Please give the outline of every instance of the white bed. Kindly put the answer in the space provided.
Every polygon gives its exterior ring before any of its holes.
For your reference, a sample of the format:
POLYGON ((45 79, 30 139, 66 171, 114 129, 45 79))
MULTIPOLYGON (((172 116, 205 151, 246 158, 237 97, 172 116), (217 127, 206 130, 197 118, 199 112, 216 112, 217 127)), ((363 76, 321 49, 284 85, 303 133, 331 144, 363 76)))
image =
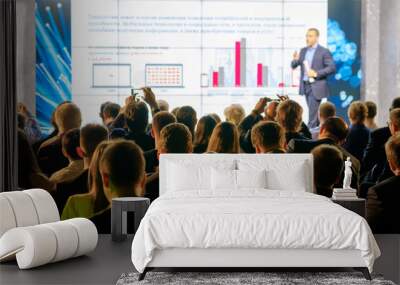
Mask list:
POLYGON ((270 267, 351 267, 364 269, 363 273, 367 278, 372 270, 374 261, 381 253, 367 223, 362 217, 332 202, 327 198, 312 193, 313 168, 311 155, 282 154, 262 155, 243 154, 237 155, 205 154, 203 155, 162 155, 160 162, 160 197, 150 206, 135 235, 132 246, 132 262, 143 278, 147 270, 157 267, 169 268, 176 267, 235 267, 239 268, 270 267))

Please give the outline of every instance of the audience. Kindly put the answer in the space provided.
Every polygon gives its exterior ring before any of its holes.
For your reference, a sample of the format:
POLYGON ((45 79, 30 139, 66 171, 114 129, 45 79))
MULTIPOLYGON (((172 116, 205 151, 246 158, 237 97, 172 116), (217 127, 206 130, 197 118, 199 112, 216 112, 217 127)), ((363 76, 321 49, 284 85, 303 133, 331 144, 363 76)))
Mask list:
POLYGON ((329 145, 321 145, 314 148, 311 153, 313 154, 314 164, 314 180, 315 190, 317 194, 325 196, 330 198, 332 197, 334 185, 339 183, 343 169, 344 162, 343 161, 343 156, 341 152, 337 147, 329 145))
POLYGON ((240 122, 244 119, 245 115, 245 111, 243 107, 239 104, 231 104, 230 106, 226 107, 224 111, 224 115, 226 119, 226 121, 231 122, 237 126, 238 126, 240 122))
POLYGON ((373 232, 376 233, 385 233, 400 234, 400 223, 398 219, 400 213, 400 209, 398 205, 398 202, 400 198, 400 132, 391 137, 385 145, 386 154, 389 166, 394 175, 394 176, 383 181, 372 187, 368 190, 367 203, 367 218, 373 232))
POLYGON ((207 153, 239 153, 240 149, 239 148, 239 136, 237 128, 233 123, 227 122, 222 122, 217 124, 212 133, 209 142, 207 149, 207 153))
POLYGON ((55 124, 57 125, 58 133, 53 137, 43 142, 39 148, 37 156, 38 158, 39 165, 44 174, 51 176, 55 172, 67 166, 69 163, 68 159, 63 155, 62 148, 62 136, 68 131, 76 128, 80 128, 81 122, 81 114, 80 110, 76 104, 70 103, 66 103, 61 105, 56 109, 55 114, 55 124))
POLYGON ((57 171, 50 176, 50 180, 56 184, 64 182, 69 182, 79 177, 84 170, 84 164, 82 158, 78 153, 78 149, 80 145, 80 129, 73 129, 66 132, 62 138, 62 151, 63 155, 67 158, 69 162, 68 166, 57 171))
POLYGON ((144 152, 144 156, 146 164, 146 173, 153 173, 158 166, 159 165, 157 147, 160 135, 161 130, 166 126, 172 123, 177 122, 175 116, 170 113, 166 111, 161 111, 154 115, 152 122, 151 135, 155 141, 155 148, 151 150, 144 152))
POLYGON ((104 125, 108 128, 110 128, 115 119, 118 115, 120 112, 121 107, 118 104, 110 102, 107 102, 101 105, 101 107, 100 116, 104 125))
MULTIPOLYGON (((82 217, 89 218, 94 214, 107 208, 109 204, 105 196, 103 188, 103 184, 101 175, 100 170, 100 162, 102 158, 104 152, 107 147, 111 144, 115 143, 117 141, 102 141, 97 147, 92 157, 92 160, 90 164, 88 180, 89 188, 89 192, 84 194, 77 194, 69 197, 65 206, 62 212, 61 218, 62 220, 74 218, 78 217, 82 217)), ((125 166, 125 160, 124 163, 120 163, 125 166)))
POLYGON ((311 129, 310 131, 312 135, 312 139, 317 139, 319 135, 320 127, 324 123, 326 119, 336 116, 336 109, 334 104, 330 102, 325 102, 321 104, 320 104, 318 112, 319 124, 319 126, 311 129))
POLYGON ((207 151, 208 144, 212 133, 217 123, 214 118, 210 115, 206 115, 199 119, 196 129, 194 143, 194 147, 193 152, 196 153, 203 153, 207 151))
POLYGON ((368 143, 370 132, 365 125, 365 121, 368 113, 368 109, 364 103, 359 101, 354 101, 350 106, 348 110, 348 116, 351 124, 347 138, 345 144, 342 146, 353 155, 360 161, 363 159, 365 149, 368 143))
POLYGON ((270 101, 266 107, 265 106, 264 112, 264 116, 265 120, 270 121, 275 121, 277 112, 277 109, 279 105, 279 101, 270 101))
POLYGON ((28 141, 32 145, 37 142, 42 138, 42 133, 40 127, 35 118, 24 104, 18 102, 17 107, 18 119, 23 120, 24 124, 24 127, 20 129, 22 129, 27 137, 28 141))
POLYGON ((132 100, 126 107, 124 112, 128 129, 128 134, 126 138, 135 142, 143 151, 147 151, 153 149, 155 145, 154 140, 146 131, 149 121, 149 111, 146 103, 141 101, 137 102, 132 100))
POLYGON ((301 106, 296 101, 290 100, 285 100, 279 104, 277 111, 277 115, 276 120, 282 127, 284 129, 285 133, 286 142, 289 143, 293 139, 308 139, 300 132, 302 123, 302 118, 303 110, 301 106))
POLYGON ((182 123, 188 127, 191 133, 192 137, 192 139, 194 139, 195 129, 197 122, 197 114, 195 110, 190 106, 184 106, 180 107, 176 114, 176 118, 178 123, 182 123))
POLYGON ((78 151, 79 156, 83 159, 83 170, 81 174, 74 179, 68 182, 58 183, 56 187, 56 191, 54 195, 55 201, 61 214, 67 201, 70 196, 78 194, 88 193, 90 188, 88 180, 89 176, 89 169, 92 158, 96 149, 99 144, 107 139, 108 133, 106 128, 100 125, 96 124, 86 124, 80 131, 80 139, 78 151))
POLYGON ((252 129, 251 135, 252 143, 256 153, 285 153, 285 137, 283 129, 278 123, 271 121, 261 121, 255 125, 252 129))
POLYGON ((377 114, 377 106, 374 102, 370 101, 366 101, 365 104, 367 108, 367 116, 365 122, 365 126, 371 131, 372 131, 378 128, 378 127, 375 121, 375 118, 377 114))
POLYGON ((96 212, 91 218, 97 228, 99 233, 111 233, 111 202, 113 198, 124 197, 142 197, 144 194, 144 188, 146 179, 145 172, 145 163, 142 150, 134 142, 120 140, 109 144, 105 149, 100 161, 99 166, 103 188, 103 190, 108 202, 108 206, 104 209, 96 212), (124 164, 120 162, 124 160, 124 164))

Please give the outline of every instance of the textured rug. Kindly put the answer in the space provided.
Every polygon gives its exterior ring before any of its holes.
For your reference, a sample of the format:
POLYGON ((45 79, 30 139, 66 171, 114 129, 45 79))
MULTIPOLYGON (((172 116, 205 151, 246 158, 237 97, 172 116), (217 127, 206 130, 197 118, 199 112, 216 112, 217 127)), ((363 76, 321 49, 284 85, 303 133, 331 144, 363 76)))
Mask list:
POLYGON ((393 282, 385 280, 380 276, 372 275, 373 281, 366 280, 360 272, 322 272, 318 273, 308 272, 278 272, 280 273, 270 272, 206 272, 148 272, 144 280, 138 281, 139 273, 134 273, 122 274, 116 285, 129 285, 138 284, 142 285, 149 284, 155 284, 160 285, 167 284, 178 285, 189 284, 219 284, 224 285, 241 284, 280 284, 297 284, 318 284, 331 285, 336 284, 340 285, 355 284, 393 285, 393 282))

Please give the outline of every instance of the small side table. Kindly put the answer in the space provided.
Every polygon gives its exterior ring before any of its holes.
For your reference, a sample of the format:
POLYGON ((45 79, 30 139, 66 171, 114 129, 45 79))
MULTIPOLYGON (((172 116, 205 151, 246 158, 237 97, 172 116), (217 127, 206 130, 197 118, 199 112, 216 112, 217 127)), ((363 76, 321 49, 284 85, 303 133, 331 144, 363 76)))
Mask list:
POLYGON ((338 204, 345 208, 358 214, 364 218, 366 217, 366 200, 362 198, 342 199, 335 199, 331 198, 333 202, 338 204))
POLYGON ((124 241, 127 237, 127 212, 134 212, 134 229, 135 233, 139 226, 140 222, 144 216, 150 204, 150 199, 141 197, 123 197, 119 198, 112 198, 111 217, 111 233, 113 241, 124 241))

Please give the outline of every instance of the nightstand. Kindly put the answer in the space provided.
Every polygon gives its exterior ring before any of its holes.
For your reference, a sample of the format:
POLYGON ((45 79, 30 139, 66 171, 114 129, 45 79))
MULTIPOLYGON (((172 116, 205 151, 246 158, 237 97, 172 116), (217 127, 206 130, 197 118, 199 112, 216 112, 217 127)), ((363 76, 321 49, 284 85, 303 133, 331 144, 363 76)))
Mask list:
POLYGON ((361 198, 354 198, 350 199, 331 199, 333 202, 338 204, 345 208, 358 214, 364 218, 366 217, 366 200, 361 198))

